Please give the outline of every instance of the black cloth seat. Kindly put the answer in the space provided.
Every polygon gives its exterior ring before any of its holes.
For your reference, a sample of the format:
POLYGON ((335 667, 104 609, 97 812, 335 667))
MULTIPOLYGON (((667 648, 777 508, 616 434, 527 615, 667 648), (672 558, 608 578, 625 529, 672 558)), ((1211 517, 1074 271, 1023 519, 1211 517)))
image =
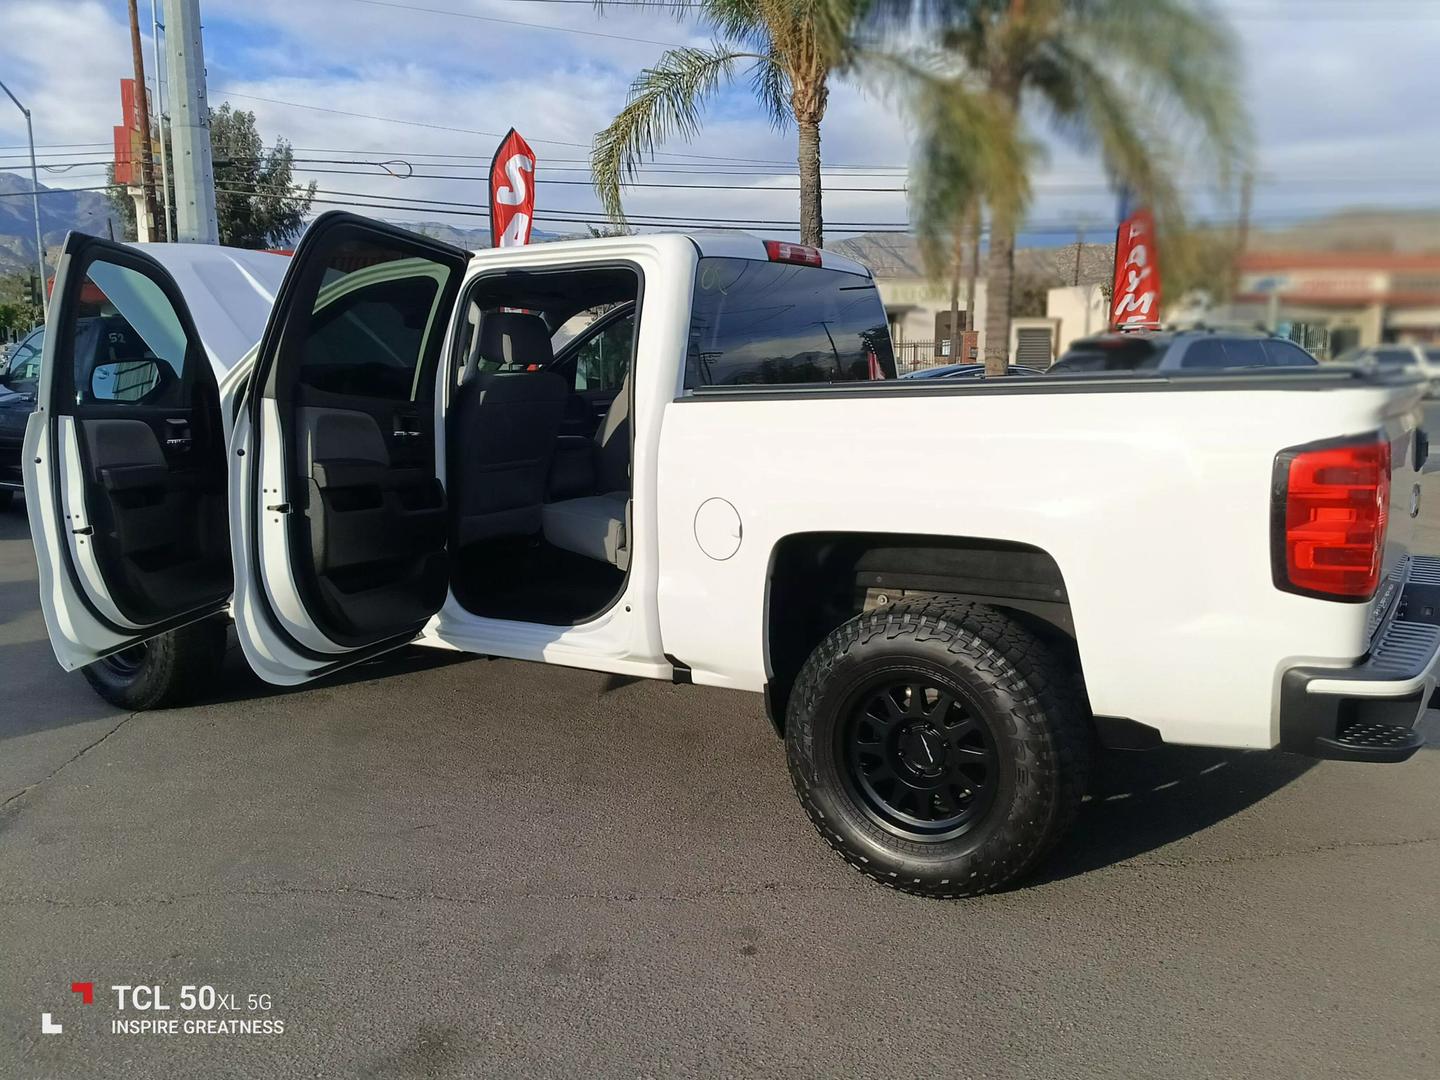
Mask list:
POLYGON ((547 480, 555 450, 568 387, 558 375, 540 370, 553 359, 549 329, 540 317, 529 313, 491 312, 482 317, 477 351, 483 365, 507 368, 501 371, 474 370, 458 389, 448 418, 449 484, 456 546, 499 537, 531 535, 540 532, 547 480))

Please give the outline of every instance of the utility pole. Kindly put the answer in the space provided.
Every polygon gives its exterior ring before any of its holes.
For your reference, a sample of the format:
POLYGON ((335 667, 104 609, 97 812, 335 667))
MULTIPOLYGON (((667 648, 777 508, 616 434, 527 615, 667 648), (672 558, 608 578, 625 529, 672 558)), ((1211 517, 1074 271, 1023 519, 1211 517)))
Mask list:
POLYGON ((145 213, 137 215, 137 237, 141 242, 165 240, 165 235, 160 223, 155 194, 155 181, 152 149, 148 90, 145 79, 143 55, 136 0, 128 0, 132 50, 136 95, 136 112, 140 135, 140 159, 142 198, 145 213))
POLYGON ((155 74, 155 96, 156 120, 160 149, 160 171, 159 182, 164 219, 161 232, 164 238, 169 239, 174 237, 174 224, 171 209, 168 154, 168 134, 165 123, 164 103, 161 87, 161 74, 163 70, 160 55, 160 33, 164 28, 158 19, 157 0, 151 0, 153 66, 155 74))
POLYGON ((1229 284, 1230 300, 1232 305, 1239 286, 1240 270, 1239 264, 1247 249, 1252 211, 1254 176, 1253 171, 1247 170, 1242 180, 1240 196, 1239 216, 1236 239, 1236 248, 1232 264, 1229 284))
POLYGON ((174 171, 176 215, 176 239, 183 242, 219 243, 201 26, 198 0, 164 0, 168 81, 172 91, 171 160, 174 171))
POLYGON ((1072 286, 1078 286, 1081 268, 1082 255, 1085 243, 1085 229, 1083 221, 1077 228, 1076 246, 1072 278, 1072 286))
POLYGON ((38 170, 36 162, 31 111, 21 103, 2 81, 0 87, 23 114, 26 120, 32 182, 32 201, 36 246, 36 258, 39 275, 39 290, 43 318, 48 322, 48 295, 46 289, 46 281, 39 198, 40 186, 38 180, 38 170))

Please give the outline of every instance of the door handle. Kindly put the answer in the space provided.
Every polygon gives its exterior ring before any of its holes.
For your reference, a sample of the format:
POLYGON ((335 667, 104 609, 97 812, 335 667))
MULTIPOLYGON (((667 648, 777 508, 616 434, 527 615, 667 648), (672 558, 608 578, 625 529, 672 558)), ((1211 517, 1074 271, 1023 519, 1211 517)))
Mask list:
POLYGON ((193 444, 189 422, 184 419, 167 419, 164 445, 168 450, 188 451, 193 444))

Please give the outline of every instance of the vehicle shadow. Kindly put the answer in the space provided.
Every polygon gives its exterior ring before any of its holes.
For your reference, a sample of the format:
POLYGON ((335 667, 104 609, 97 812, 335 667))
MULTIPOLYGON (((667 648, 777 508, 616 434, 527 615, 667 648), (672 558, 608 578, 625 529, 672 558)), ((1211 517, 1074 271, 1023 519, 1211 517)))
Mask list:
POLYGON ((226 657, 213 691, 197 697, 186 707, 200 707, 288 695, 317 689, 334 688, 436 669, 467 661, 487 659, 464 652, 416 646, 406 646, 371 660, 365 661, 314 681, 296 686, 277 686, 264 682, 249 668, 231 627, 228 635, 226 657))
POLYGON ((1072 835, 1036 874, 1016 884, 1021 888, 1069 878, 1119 863, 1157 849, 1218 824, 1270 796, 1319 764, 1315 760, 1280 752, 1222 750, 1169 746, 1141 752, 1113 751, 1097 753, 1089 795, 1080 812, 1072 835))

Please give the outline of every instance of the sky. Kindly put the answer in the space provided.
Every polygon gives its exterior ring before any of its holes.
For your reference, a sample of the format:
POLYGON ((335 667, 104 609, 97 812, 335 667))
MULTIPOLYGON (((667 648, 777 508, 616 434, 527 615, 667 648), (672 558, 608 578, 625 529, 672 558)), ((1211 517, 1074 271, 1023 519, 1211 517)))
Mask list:
MULTIPOLYGON (((537 228, 576 232, 574 219, 600 216, 586 165, 591 138, 623 107, 631 80, 669 46, 710 42, 706 27, 661 11, 612 2, 600 13, 586 0, 201 0, 210 102, 254 111, 266 143, 283 136, 295 149, 299 179, 318 181, 322 209, 358 201, 389 204, 360 211, 398 222, 432 220, 481 227, 485 219, 441 211, 484 206, 484 173, 498 140, 511 125, 525 135, 539 155, 537 228)), ((1440 76, 1440 0, 1214 0, 1244 46, 1246 103, 1258 138, 1255 222, 1279 224, 1345 207, 1440 207, 1435 175, 1440 159, 1440 76)), ((0 78, 32 110, 44 185, 78 187, 102 183, 112 126, 120 122, 118 81, 132 73, 126 6, 122 0, 4 0, 0 5, 0 78)), ((797 213, 793 131, 775 132, 753 102, 744 76, 707 106, 699 139, 666 143, 642 174, 647 187, 627 191, 626 208, 635 217, 761 221, 754 231, 793 237, 797 213)), ((822 130, 827 237, 906 225, 905 168, 911 153, 903 111, 883 97, 842 79, 834 88, 822 130)), ((1038 115, 1030 119, 1046 148, 1029 217, 1030 231, 1069 240, 1080 228, 1096 239, 1114 227, 1114 205, 1093 152, 1050 136, 1038 115)), ((0 169, 26 167, 24 118, 0 97, 0 169)), ((1215 196, 1199 172, 1185 183, 1200 217, 1234 216, 1235 196, 1215 196)), ((140 0, 148 78, 153 79, 148 0, 140 0)))

